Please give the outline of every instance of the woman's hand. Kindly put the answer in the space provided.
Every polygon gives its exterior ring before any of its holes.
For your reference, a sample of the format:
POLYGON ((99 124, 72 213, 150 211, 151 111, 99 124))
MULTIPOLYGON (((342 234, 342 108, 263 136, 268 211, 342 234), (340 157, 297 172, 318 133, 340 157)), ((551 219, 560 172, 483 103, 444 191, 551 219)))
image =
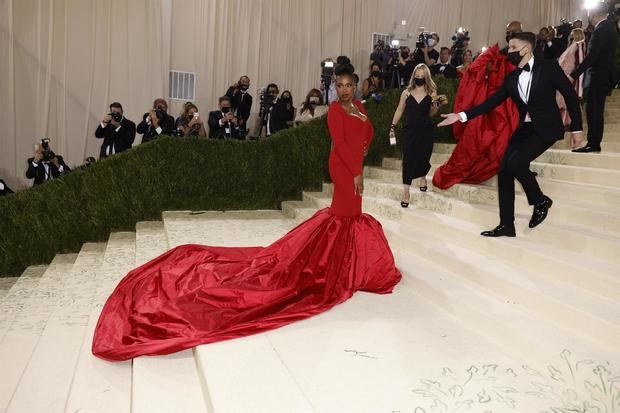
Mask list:
POLYGON ((354 180, 355 194, 359 194, 361 196, 363 195, 363 191, 364 187, 363 182, 363 174, 361 174, 359 175, 354 177, 354 180))

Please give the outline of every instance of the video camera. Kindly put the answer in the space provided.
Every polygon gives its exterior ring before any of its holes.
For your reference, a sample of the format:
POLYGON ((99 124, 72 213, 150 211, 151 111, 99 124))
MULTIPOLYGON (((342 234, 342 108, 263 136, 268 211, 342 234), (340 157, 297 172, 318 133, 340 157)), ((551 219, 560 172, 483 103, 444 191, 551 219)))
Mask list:
POLYGON ((432 33, 433 32, 425 31, 421 31, 418 36, 418 40, 416 43, 416 48, 421 49, 425 47, 426 46, 430 47, 429 44, 429 40, 433 38, 432 33))

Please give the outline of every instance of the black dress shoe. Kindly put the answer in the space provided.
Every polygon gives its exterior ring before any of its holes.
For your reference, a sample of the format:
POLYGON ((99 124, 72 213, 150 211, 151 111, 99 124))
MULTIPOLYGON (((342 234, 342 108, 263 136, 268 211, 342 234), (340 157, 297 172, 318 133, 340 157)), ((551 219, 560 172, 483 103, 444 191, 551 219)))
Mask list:
POLYGON ((480 235, 487 237, 502 237, 500 236, 514 237, 516 236, 515 227, 513 226, 509 226, 501 224, 500 225, 495 228, 495 229, 488 231, 483 231, 480 235))
POLYGON ((580 148, 572 150, 572 152, 579 153, 591 153, 595 152, 597 153, 601 152, 601 147, 599 146, 595 146, 587 145, 587 146, 580 148))
POLYGON ((539 204, 534 206, 534 210, 531 219, 529 223, 529 228, 533 228, 543 222, 547 216, 548 210, 552 207, 553 202, 549 197, 545 196, 543 201, 539 204))

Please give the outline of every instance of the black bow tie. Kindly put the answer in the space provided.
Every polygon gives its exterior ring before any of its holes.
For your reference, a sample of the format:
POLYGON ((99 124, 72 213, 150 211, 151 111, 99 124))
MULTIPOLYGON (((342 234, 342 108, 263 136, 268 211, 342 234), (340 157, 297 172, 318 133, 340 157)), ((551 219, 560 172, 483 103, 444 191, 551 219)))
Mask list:
POLYGON ((521 68, 519 68, 519 70, 520 72, 525 71, 530 72, 531 70, 529 63, 527 64, 521 68))

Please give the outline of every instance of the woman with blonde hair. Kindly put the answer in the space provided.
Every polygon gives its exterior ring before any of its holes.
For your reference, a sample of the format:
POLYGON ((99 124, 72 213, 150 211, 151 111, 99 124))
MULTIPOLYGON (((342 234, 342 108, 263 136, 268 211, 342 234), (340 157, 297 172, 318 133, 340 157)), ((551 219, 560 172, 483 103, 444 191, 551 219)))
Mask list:
MULTIPOLYGON (((569 38, 569 45, 559 58, 558 62, 565 73, 573 85, 581 103, 583 102, 583 87, 584 75, 580 75, 578 79, 571 79, 569 76, 572 71, 581 64, 585 57, 585 34, 582 28, 576 28, 571 31, 569 38)), ((561 113, 563 122, 565 126, 569 126, 571 122, 564 99, 558 91, 557 96, 557 103, 561 113)))
POLYGON ((407 89, 401 95, 400 101, 393 118, 389 133, 390 138, 395 138, 395 129, 404 112, 405 115, 405 124, 401 141, 401 148, 403 157, 402 164, 402 178, 404 189, 401 204, 403 208, 408 207, 410 198, 410 186, 414 178, 420 178, 419 187, 424 193, 427 189, 426 176, 431 169, 430 160, 433 148, 434 126, 431 119, 437 112, 440 105, 439 101, 434 99, 437 91, 436 83, 432 80, 429 68, 424 64, 418 64, 415 68, 407 89))

